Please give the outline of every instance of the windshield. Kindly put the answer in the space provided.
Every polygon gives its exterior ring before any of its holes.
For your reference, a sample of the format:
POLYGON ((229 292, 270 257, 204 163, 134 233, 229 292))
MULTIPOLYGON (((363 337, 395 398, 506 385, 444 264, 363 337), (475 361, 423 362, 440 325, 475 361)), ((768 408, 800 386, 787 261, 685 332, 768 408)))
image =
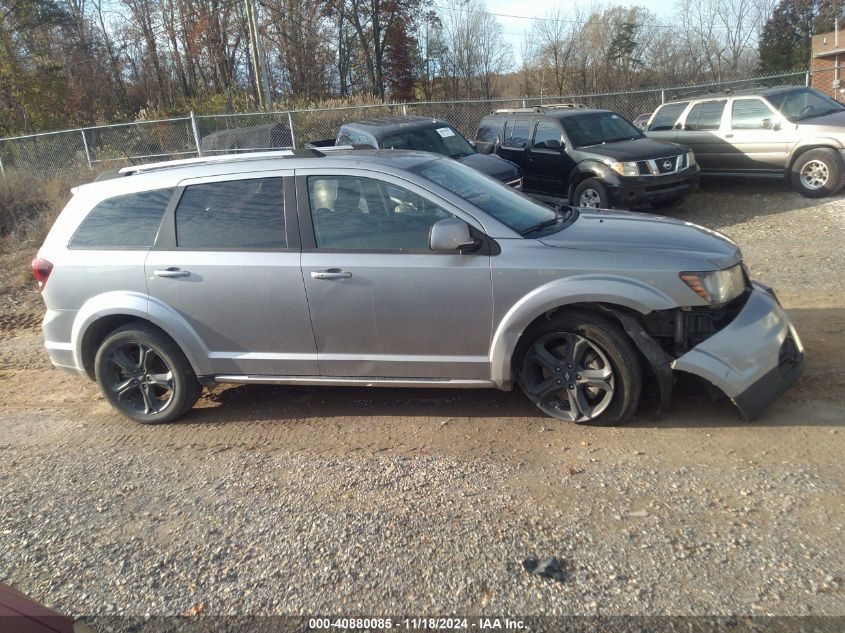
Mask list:
POLYGON ((573 115, 561 118, 561 123, 567 135, 575 147, 580 147, 643 138, 641 131, 619 115, 612 112, 593 112, 593 113, 573 115))
POLYGON ((543 222, 555 219, 556 213, 553 209, 526 196, 503 184, 498 181, 460 163, 436 159, 418 164, 409 170, 441 186, 474 205, 515 231, 520 233, 543 222))
POLYGON ((766 96, 769 102, 786 118, 793 122, 838 111, 845 109, 841 104, 811 88, 803 87, 766 96))
POLYGON ((449 125, 442 125, 405 130, 383 137, 380 144, 382 149, 395 149, 424 151, 436 153, 453 158, 459 158, 473 154, 475 150, 463 136, 449 125))

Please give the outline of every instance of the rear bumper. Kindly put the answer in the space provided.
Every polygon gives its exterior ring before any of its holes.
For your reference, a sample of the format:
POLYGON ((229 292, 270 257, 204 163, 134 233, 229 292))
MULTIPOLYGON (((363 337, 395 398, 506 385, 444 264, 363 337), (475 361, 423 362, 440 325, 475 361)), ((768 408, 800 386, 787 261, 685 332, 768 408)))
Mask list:
POLYGON ((46 347, 52 363, 55 367, 84 375, 84 371, 77 363, 74 346, 72 342, 72 332, 73 324, 77 311, 73 310, 53 310, 47 309, 42 324, 42 330, 46 347))
POLYGON ((623 182, 617 185, 608 185, 608 194, 612 206, 629 207, 644 204, 658 203, 664 201, 683 197, 697 190, 699 185, 699 172, 692 173, 688 170, 677 175, 667 176, 632 178, 635 183, 623 182))
POLYGON ((805 361, 804 349, 798 335, 770 288, 754 282, 748 301, 739 314, 729 325, 673 362, 671 368, 699 376, 711 382, 733 401, 746 419, 754 419, 797 380, 803 372, 805 361))

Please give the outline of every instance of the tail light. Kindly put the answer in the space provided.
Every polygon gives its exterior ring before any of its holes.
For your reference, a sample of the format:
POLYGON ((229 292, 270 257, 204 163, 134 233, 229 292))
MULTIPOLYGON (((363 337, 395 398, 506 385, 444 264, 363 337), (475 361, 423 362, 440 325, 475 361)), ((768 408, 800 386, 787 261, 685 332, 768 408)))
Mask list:
POLYGON ((34 276, 38 284, 40 292, 45 286, 53 268, 53 264, 49 261, 43 258, 37 257, 32 261, 32 270, 34 276))

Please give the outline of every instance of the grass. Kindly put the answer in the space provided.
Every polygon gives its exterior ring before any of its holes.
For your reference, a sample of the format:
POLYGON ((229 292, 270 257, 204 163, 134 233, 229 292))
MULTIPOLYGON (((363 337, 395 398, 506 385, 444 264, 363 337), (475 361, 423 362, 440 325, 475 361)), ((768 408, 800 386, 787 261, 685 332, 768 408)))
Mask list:
POLYGON ((15 293, 33 283, 30 268, 30 263, 59 213, 71 196, 70 188, 92 179, 91 171, 56 174, 52 178, 44 179, 21 171, 12 171, 0 177, 0 262, 0 295, 15 293))

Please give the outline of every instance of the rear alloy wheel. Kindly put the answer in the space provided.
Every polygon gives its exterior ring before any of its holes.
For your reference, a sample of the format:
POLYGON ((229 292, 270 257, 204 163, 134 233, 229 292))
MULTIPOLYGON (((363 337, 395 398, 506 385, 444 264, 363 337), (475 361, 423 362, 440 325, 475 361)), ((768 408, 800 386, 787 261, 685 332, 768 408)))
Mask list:
POLYGON ((185 356, 172 340, 156 328, 144 323, 131 323, 116 330, 106 338, 98 350, 95 360, 95 370, 97 381, 104 395, 113 406, 126 416, 143 423, 159 423, 171 421, 187 412, 197 400, 201 392, 201 387, 185 356))
POLYGON ((819 198, 832 195, 839 191, 845 183, 845 167, 841 158, 835 150, 826 147, 807 151, 796 159, 792 166, 791 173, 792 184, 796 191, 806 197, 813 198, 819 198))
POLYGON ((639 358, 629 338, 613 321, 592 313, 573 309, 526 332, 519 375, 520 387, 539 409, 551 417, 581 424, 620 424, 630 420, 639 402, 642 378, 639 358))
POLYGON ((580 183, 576 188, 573 195, 573 204, 578 207, 589 208, 609 208, 609 199, 606 187, 599 179, 593 178, 588 178, 580 183))

